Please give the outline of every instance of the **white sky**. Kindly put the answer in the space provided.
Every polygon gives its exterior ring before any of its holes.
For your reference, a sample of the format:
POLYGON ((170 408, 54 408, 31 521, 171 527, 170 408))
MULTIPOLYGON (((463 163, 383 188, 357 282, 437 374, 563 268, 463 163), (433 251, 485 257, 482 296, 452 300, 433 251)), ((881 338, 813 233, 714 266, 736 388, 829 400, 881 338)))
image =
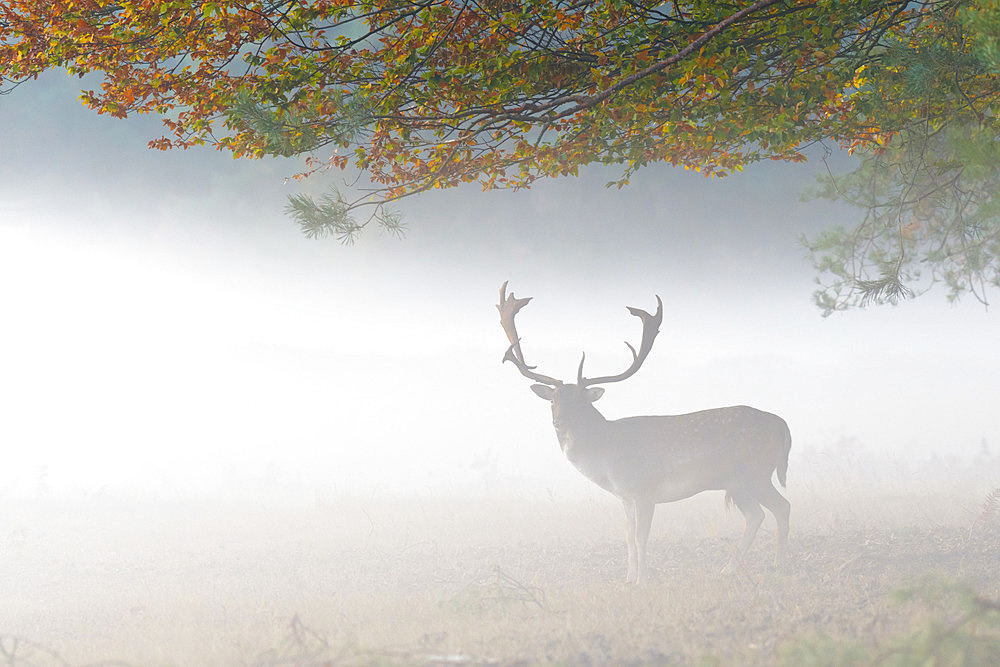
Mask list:
POLYGON ((403 242, 370 233, 354 247, 305 239, 282 213, 289 163, 239 163, 209 150, 161 154, 143 148, 158 130, 154 119, 120 122, 94 116, 74 102, 76 82, 50 76, 0 99, 0 441, 6 445, 0 493, 114 489, 166 494, 255 492, 263 484, 304 496, 351 490, 470 490, 484 487, 567 488, 584 485, 558 452, 547 409, 513 368, 499 365, 506 345, 493 306, 504 279, 518 295, 536 297, 519 318, 526 354, 548 374, 571 378, 583 348, 592 372, 614 372, 630 359, 622 341, 638 339, 639 327, 624 305, 652 308, 659 293, 665 306, 664 324, 652 354, 639 375, 610 389, 599 405, 608 417, 687 411, 743 402, 784 415, 793 429, 793 452, 829 448, 851 437, 863 447, 902 458, 940 452, 968 456, 999 441, 1000 321, 972 300, 952 308, 937 294, 905 305, 821 318, 809 301, 812 274, 797 237, 839 219, 845 212, 798 199, 810 176, 799 166, 765 166, 720 182, 665 168, 651 168, 621 192, 600 187, 607 178, 596 172, 519 193, 444 192, 408 202, 403 211, 412 230, 403 242))

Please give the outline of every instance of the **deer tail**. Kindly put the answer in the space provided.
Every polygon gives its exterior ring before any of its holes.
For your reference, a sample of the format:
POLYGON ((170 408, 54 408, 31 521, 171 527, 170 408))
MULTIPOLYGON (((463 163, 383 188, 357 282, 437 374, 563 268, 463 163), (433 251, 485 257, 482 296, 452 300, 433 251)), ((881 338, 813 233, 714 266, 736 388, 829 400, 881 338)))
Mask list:
POLYGON ((784 429, 782 446, 776 464, 777 478, 782 487, 786 487, 786 480, 789 454, 791 446, 791 436, 787 424, 783 423, 784 429))

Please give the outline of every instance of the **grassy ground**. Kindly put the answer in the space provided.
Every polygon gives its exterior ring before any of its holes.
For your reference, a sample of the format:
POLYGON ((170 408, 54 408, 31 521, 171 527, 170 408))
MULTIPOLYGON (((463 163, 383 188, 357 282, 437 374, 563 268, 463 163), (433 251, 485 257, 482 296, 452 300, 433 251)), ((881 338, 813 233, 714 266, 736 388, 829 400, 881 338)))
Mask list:
POLYGON ((739 514, 725 515, 719 493, 659 508, 651 543, 652 581, 641 587, 624 585, 624 553, 618 505, 595 490, 593 500, 358 499, 317 502, 307 507, 259 503, 153 503, 94 497, 73 500, 5 501, 6 517, 0 520, 0 649, 9 664, 251 665, 396 664, 709 664, 766 665, 813 660, 835 665, 846 642, 874 655, 937 619, 947 624, 962 614, 962 607, 933 596, 934 582, 958 582, 985 599, 1000 600, 1000 525, 994 517, 971 528, 982 511, 982 494, 902 492, 879 496, 845 495, 835 501, 814 489, 792 493, 793 529, 788 565, 773 568, 773 527, 770 516, 742 571, 725 577, 718 574, 742 529, 739 514), (932 599, 895 602, 892 591, 913 585, 932 599))

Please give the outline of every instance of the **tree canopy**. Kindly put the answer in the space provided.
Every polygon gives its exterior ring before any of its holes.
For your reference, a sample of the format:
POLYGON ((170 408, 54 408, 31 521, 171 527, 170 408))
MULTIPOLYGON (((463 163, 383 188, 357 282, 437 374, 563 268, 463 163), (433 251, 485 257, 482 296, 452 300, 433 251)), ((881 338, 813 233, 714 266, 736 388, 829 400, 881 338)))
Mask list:
POLYGON ((825 177, 818 195, 851 203, 863 212, 860 223, 831 230, 807 242, 823 275, 815 298, 824 313, 873 302, 894 302, 943 281, 953 301, 967 292, 986 305, 990 288, 1000 286, 1000 1, 984 0, 977 2, 951 2, 936 13, 920 17, 909 29, 888 34, 877 55, 859 71, 859 90, 850 97, 853 113, 880 130, 867 142, 854 138, 861 165, 851 174, 825 177))
POLYGON ((859 227, 808 240, 824 279, 816 300, 826 311, 903 296, 923 265, 935 267, 929 277, 948 281, 954 295, 1000 282, 998 229, 989 183, 995 175, 1000 31, 998 0, 934 0, 926 2, 855 0, 778 0, 653 3, 618 0, 448 0, 347 2, 340 0, 5 0, 0 6, 0 74, 9 88, 52 68, 102 76, 100 89, 83 91, 82 102, 103 114, 155 113, 163 118, 166 134, 149 145, 161 149, 210 144, 241 157, 307 155, 307 174, 333 167, 361 171, 372 185, 353 194, 336 191, 319 200, 293 196, 288 207, 308 235, 350 239, 373 221, 395 230, 399 220, 385 205, 423 191, 477 181, 483 188, 527 188, 539 178, 571 175, 592 162, 620 166, 619 188, 638 169, 659 161, 722 176, 764 159, 802 161, 804 148, 825 140, 865 155, 858 173, 829 180, 820 194, 855 202, 868 213, 859 227), (958 204, 946 197, 966 197, 957 228, 940 220, 958 204))

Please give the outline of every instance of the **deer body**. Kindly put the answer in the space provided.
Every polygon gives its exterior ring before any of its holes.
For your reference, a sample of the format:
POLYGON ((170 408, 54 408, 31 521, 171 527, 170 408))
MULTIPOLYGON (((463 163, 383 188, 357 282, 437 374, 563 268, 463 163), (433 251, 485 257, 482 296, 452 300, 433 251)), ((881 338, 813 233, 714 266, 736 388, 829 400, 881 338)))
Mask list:
POLYGON ((603 419, 586 424, 556 427, 557 436, 566 457, 584 476, 618 497, 646 498, 655 503, 671 502, 690 497, 703 491, 737 489, 744 485, 749 473, 769 477, 777 468, 782 481, 787 464, 787 424, 779 417, 744 405, 673 416, 639 416, 610 421, 603 419), (750 422, 737 433, 726 432, 727 423, 750 422))
POLYGON ((629 311, 644 320, 643 342, 638 352, 629 344, 634 364, 621 375, 589 379, 583 377, 583 360, 574 385, 537 373, 524 362, 514 323, 514 314, 530 300, 505 296, 506 282, 501 290, 501 321, 511 343, 504 361, 512 361, 525 376, 540 382, 531 386, 535 394, 551 403, 553 422, 561 449, 569 461, 586 477, 621 500, 625 511, 628 558, 627 582, 638 582, 645 574, 646 548, 655 504, 680 500, 707 490, 726 490, 726 504, 734 503, 747 520, 743 538, 726 569, 734 567, 751 544, 764 517, 762 505, 774 515, 778 525, 776 560, 781 561, 787 541, 790 505, 770 482, 774 471, 784 487, 791 440, 788 426, 781 417, 746 406, 724 407, 687 414, 667 416, 638 416, 608 421, 592 404, 604 394, 604 389, 589 385, 619 381, 636 372, 650 350, 662 316, 662 304, 654 315, 630 307, 629 311))

